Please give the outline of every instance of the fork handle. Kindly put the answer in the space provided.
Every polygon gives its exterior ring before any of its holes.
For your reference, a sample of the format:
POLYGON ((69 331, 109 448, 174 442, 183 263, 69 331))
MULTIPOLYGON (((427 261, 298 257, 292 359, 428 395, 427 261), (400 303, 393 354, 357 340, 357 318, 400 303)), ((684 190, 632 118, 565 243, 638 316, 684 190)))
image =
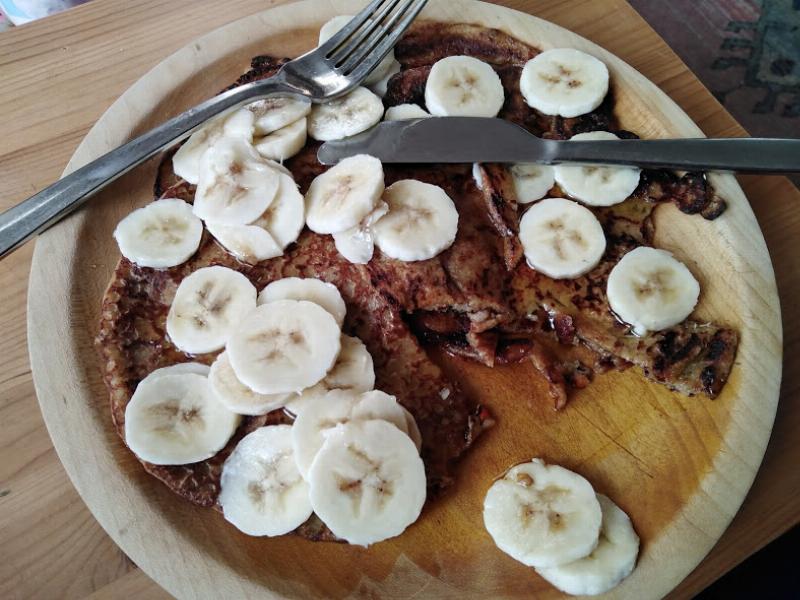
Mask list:
POLYGON ((800 139, 728 138, 709 139, 703 138, 692 139, 584 141, 547 141, 547 163, 578 162, 630 165, 645 167, 691 170, 727 170, 743 172, 765 172, 776 173, 800 171, 800 139))
POLYGON ((242 105, 257 98, 297 93, 274 77, 227 91, 194 107, 78 169, 31 197, 0 214, 0 260, 28 240, 77 209, 90 196, 133 168, 164 149, 185 138, 198 129, 209 119, 225 111, 242 105))

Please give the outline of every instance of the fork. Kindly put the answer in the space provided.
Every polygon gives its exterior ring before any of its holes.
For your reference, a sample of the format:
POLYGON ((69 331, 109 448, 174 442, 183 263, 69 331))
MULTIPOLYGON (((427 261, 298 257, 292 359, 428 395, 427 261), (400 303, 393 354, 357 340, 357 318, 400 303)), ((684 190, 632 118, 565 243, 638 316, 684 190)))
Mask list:
POLYGON ((0 215, 0 259, 78 208, 92 195, 142 162, 191 135, 213 117, 259 99, 276 96, 304 98, 316 103, 326 102, 346 94, 358 86, 388 53, 425 5, 428 0, 373 0, 332 37, 315 49, 287 63, 272 77, 242 85, 218 95, 194 107, 89 163, 0 215))

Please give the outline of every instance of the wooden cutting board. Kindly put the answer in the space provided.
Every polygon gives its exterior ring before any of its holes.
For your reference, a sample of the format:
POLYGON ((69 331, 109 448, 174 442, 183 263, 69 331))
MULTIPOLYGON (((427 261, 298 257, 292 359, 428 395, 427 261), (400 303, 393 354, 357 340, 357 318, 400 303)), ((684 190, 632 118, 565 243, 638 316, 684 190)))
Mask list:
MULTIPOLYGON (((80 311, 78 311, 78 314, 73 313, 72 318, 81 321, 84 315, 80 315, 80 311)), ((504 463, 500 462, 495 466, 500 469, 505 468, 506 464, 504 463)), ((107 268, 109 264, 106 264, 98 263, 98 265, 101 269, 103 268, 107 268)), ((546 420, 547 420, 548 416, 547 414, 540 414, 536 415, 538 416, 546 420)), ((645 131, 641 126, 636 128, 638 129, 638 130, 644 133, 648 133, 648 131, 645 131)), ((476 381, 485 381, 485 377, 481 376, 476 379, 476 381)), ((706 540, 702 540, 707 544, 705 545, 710 544, 712 540, 710 541, 706 540)), ((93 228, 97 225, 97 221, 93 221, 93 228)), ((170 498, 167 500, 174 503, 174 499, 170 498)), ((703 530, 703 534, 709 533, 708 532, 708 530, 703 530)), ((566 433, 568 438, 569 431, 569 428, 567 428, 567 432, 566 433)), ((625 124, 632 127, 632 124, 628 123, 625 124)), ((87 306, 88 310, 92 310, 90 306, 87 306)), ((91 232, 92 236, 93 238, 94 236, 94 231, 91 232)), ((400 590, 401 589, 405 590, 406 588, 401 586, 400 590)), ((102 277, 98 277, 97 279, 100 279, 104 281, 102 277)), ((572 454, 572 453, 571 449, 567 454, 572 454)), ((272 23, 274 26, 275 21, 271 21, 271 25, 272 23)), ((625 506, 625 502, 621 501, 620 502, 625 506)), ((83 325, 79 323, 78 326, 82 327, 83 325)), ((506 421, 509 421, 511 419, 506 418, 506 421)), ((575 461, 576 460, 573 456, 572 460, 575 461)), ((635 509, 630 512, 635 513, 635 509)), ((87 281, 83 280, 82 284, 86 282, 87 281)), ((87 372, 88 375, 92 375, 93 376, 92 374, 87 372)), ((658 132, 650 132, 654 134, 658 132)), ((573 462, 572 465, 576 464, 577 463, 573 462)), ((611 491, 610 487, 607 491, 611 491)), ((110 440, 111 443, 115 440, 110 440)), ((748 466, 753 467, 753 464, 748 466)), ((185 99, 183 98, 180 100, 182 101, 185 99)), ((746 481, 744 487, 746 488, 746 481)), ((90 239, 90 243, 94 243, 91 241, 90 239)), ((74 434, 71 436, 74 438, 74 434)), ((483 451, 480 448, 479 451, 483 451)), ((113 131, 111 134, 114 135, 113 131)), ((761 411, 762 409, 763 411, 763 405, 762 407, 761 411)), ((101 456, 97 458, 102 458, 101 456)), ((757 458, 755 462, 757 463, 757 458)), ((108 132, 105 133, 108 135, 108 132)), ((287 44, 289 43, 287 40, 287 44)), ((559 457, 555 457, 553 458, 557 458, 559 457)), ((734 501, 735 505, 736 501, 734 501)), ((730 509, 728 512, 730 513, 730 509)))

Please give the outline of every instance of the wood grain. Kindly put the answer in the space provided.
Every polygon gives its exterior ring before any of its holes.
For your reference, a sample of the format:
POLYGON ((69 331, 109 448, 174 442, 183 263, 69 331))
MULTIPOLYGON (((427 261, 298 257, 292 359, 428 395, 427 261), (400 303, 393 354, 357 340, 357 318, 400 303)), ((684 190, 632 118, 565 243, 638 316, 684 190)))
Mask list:
MULTIPOLYGON (((54 178, 85 131, 114 98, 158 60, 193 37, 226 21, 264 8, 265 2, 228 2, 224 16, 211 10, 211 2, 183 2, 140 2, 134 3, 104 0, 0 36, 0 58, 0 73, 3 81, 16 84, 0 89, 0 118, 5 130, 15 128, 27 134, 11 148, 4 137, 0 151, 0 174, 4 183, 0 206, 11 205, 54 178), (47 84, 48 119, 39 119, 23 107, 33 105, 41 84, 47 84), (180 28, 170 26, 179 16, 183 20, 180 28)), ((9 366, 0 381, 0 412, 3 424, 0 442, 4 459, 0 476, 0 503, 0 533, 4 541, 0 564, 0 597, 81 597, 94 590, 113 589, 114 582, 134 566, 113 556, 122 556, 89 515, 60 470, 33 400, 24 347, 24 284, 30 252, 25 249, 0 264, 0 322, 4 333, 0 340, 0 352, 9 366), (53 551, 69 558, 48 569, 53 551)), ((760 476, 738 518, 709 558, 676 594, 685 596, 699 589, 798 520, 797 492, 800 488, 796 464, 800 452, 790 433, 799 425, 797 361, 793 352, 800 336, 797 319, 786 322, 787 372, 775 432, 760 476)), ((742 131, 628 6, 620 2, 516 2, 510 3, 582 33, 627 60, 672 95, 709 135, 738 135, 742 131), (613 12, 614 20, 601 16, 613 12)), ((799 229, 797 192, 783 178, 748 178, 744 181, 773 253, 779 285, 784 299, 800 292, 798 265, 789 251, 799 229)))

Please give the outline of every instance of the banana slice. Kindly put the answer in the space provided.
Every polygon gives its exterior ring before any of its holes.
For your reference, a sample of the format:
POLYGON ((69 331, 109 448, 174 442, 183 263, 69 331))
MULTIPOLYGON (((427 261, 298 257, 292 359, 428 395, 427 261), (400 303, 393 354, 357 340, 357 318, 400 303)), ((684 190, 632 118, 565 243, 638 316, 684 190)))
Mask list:
POLYGON ((315 303, 331 314, 340 328, 343 324, 346 313, 346 305, 339 291, 335 285, 315 278, 308 278, 288 277, 271 282, 258 294, 258 304, 261 305, 280 300, 304 300, 315 303))
POLYGON ((361 393, 350 390, 342 390, 334 389, 323 395, 315 394, 308 400, 300 411, 293 426, 293 446, 298 467, 303 476, 307 477, 313 461, 328 434, 338 424, 348 423, 352 421, 379 419, 389 422, 406 435, 406 417, 402 408, 394 397, 377 390, 361 393))
POLYGON ((248 142, 252 141, 253 127, 253 115, 245 110, 239 109, 228 115, 223 115, 211 121, 193 134, 181 145, 173 156, 173 171, 180 177, 192 184, 197 184, 199 180, 200 164, 203 155, 208 148, 224 138, 233 139, 240 139, 248 142))
POLYGON ((275 97, 263 99, 249 104, 243 107, 252 113, 254 120, 252 128, 252 133, 257 136, 264 136, 283 128, 306 117, 311 112, 311 102, 305 99, 289 97, 275 97))
POLYGON ((437 61, 432 67, 425 86, 425 105, 432 116, 458 116, 495 117, 503 106, 504 100, 504 90, 499 77, 489 64, 469 56, 450 56, 437 61))
POLYGON ((591 211, 575 202, 560 198, 547 198, 531 206, 525 213, 520 221, 519 236, 528 264, 534 269, 554 279, 568 279, 577 277, 587 272, 596 266, 602 257, 606 246, 606 241, 602 226, 591 211))
MULTIPOLYGON (((554 166, 554 178, 561 188, 570 196, 586 204, 594 206, 609 206, 623 202, 633 193, 638 186, 641 172, 639 168, 631 167, 617 167, 597 165, 573 165, 562 164, 554 166)), ((620 139, 612 133, 603 131, 595 131, 574 135, 570 141, 613 140, 620 139)))
POLYGON ((406 426, 407 434, 414 444, 418 452, 421 452, 422 444, 422 436, 415 419, 409 411, 403 407, 402 407, 406 420, 406 426))
POLYGON ((415 104, 402 104, 390 107, 389 106, 384 115, 384 120, 388 121, 407 120, 432 117, 432 115, 417 105, 415 104))
POLYGON ((597 547, 602 517, 600 505, 590 483, 579 475, 556 465, 547 465, 540 459, 534 459, 529 463, 524 463, 514 467, 492 485, 486 494, 483 513, 485 526, 500 550, 526 565, 541 568, 565 564, 587 556, 597 547))
POLYGON ((233 139, 222 139, 210 147, 203 155, 201 162, 201 174, 194 200, 194 213, 205 221, 228 225, 242 225, 252 223, 264 212, 276 196, 280 181, 280 174, 245 141, 233 139))
POLYGON ((209 381, 212 389, 222 404, 229 410, 238 414, 247 415, 262 415, 277 409, 282 408, 292 395, 282 394, 266 395, 255 392, 241 382, 237 377, 230 364, 227 352, 222 352, 212 365, 208 374, 209 381))
POLYGON ((284 411, 296 419, 299 414, 306 409, 314 398, 327 394, 330 390, 321 382, 303 390, 297 394, 291 395, 284 406, 284 411))
POLYGON ((389 207, 389 212, 375 223, 373 227, 375 242, 382 252, 389 257, 405 261, 416 261, 432 258, 450 246, 456 238, 458 222, 458 213, 453 202, 443 189, 434 185, 408 179, 398 181, 386 188, 383 198, 389 207))
POLYGON ((168 313, 166 323, 167 334, 175 346, 186 353, 199 354, 216 351, 225 345, 234 327, 241 318, 256 307, 256 289, 244 275, 226 267, 212 266, 199 269, 182 280, 178 287, 168 313))
POLYGON ((522 71, 520 79, 520 90, 528 105, 545 114, 570 118, 591 112, 601 104, 608 90, 609 82, 609 73, 604 63, 592 56, 574 49, 560 48, 543 52, 527 62, 522 71))
POLYGON ((627 253, 615 266, 608 277, 607 294, 610 307, 621 320, 632 325, 637 335, 644 335, 649 331, 658 331, 680 323, 689 316, 698 302, 700 287, 690 270, 667 251, 648 247, 639 247, 627 253))
POLYGON ((254 122, 253 114, 249 111, 244 109, 238 109, 232 113, 213 120, 189 137, 186 142, 179 147, 172 160, 175 174, 192 184, 198 184, 201 170, 200 166, 201 160, 206 150, 223 138, 240 139, 248 143, 252 141, 254 122))
POLYGON ((153 371, 146 377, 150 379, 156 378, 164 375, 185 374, 187 373, 208 376, 210 371, 210 367, 202 363, 196 362, 184 362, 169 366, 160 368, 153 371))
POLYGON ((245 263, 252 264, 282 255, 283 249, 266 229, 258 225, 225 225, 209 222, 205 225, 209 232, 225 249, 245 263))
POLYGON ((364 218, 358 226, 340 232, 332 234, 337 251, 350 262, 356 264, 367 264, 371 259, 374 252, 374 238, 373 227, 376 222, 388 212, 389 208, 385 202, 380 201, 377 207, 364 218))
POLYGON ((363 422, 337 426, 327 437, 315 459, 309 473, 310 497, 313 510, 335 535, 351 543, 364 546, 399 535, 419 517, 426 498, 426 480, 424 466, 411 440, 393 425, 380 420, 372 420, 363 422))
POLYGON ((309 495, 309 487, 297 470, 293 457, 291 443, 291 425, 274 425, 259 428, 244 437, 224 463, 221 475, 219 501, 224 517, 241 531, 251 536, 276 536, 285 534, 297 528, 311 516, 312 510, 309 495))
POLYGON ((341 349, 336 362, 332 368, 321 382, 304 390, 299 394, 290 396, 284 407, 287 411, 296 416, 305 409, 313 398, 324 395, 329 391, 335 389, 349 390, 355 392, 365 392, 374 389, 375 376, 373 361, 371 356, 361 340, 342 334, 341 339, 341 349))
POLYGON ((390 79, 401 70, 401 64, 395 59, 391 64, 386 72, 381 79, 374 83, 368 85, 370 90, 375 94, 381 98, 385 96, 388 90, 388 84, 390 79))
POLYGON ((560 590, 570 595, 597 595, 608 591, 617 585, 632 572, 635 566, 639 549, 639 538, 635 532, 628 515, 603 494, 596 494, 603 514, 598 546, 586 557, 568 564, 536 570, 545 579, 560 590))
POLYGON ((132 212, 119 222, 113 234, 124 257, 142 267, 165 268, 176 266, 188 260, 198 249, 202 235, 202 222, 193 214, 191 205, 179 199, 168 198, 155 201, 132 212))
POLYGON ((321 383, 329 389, 338 389, 351 390, 357 392, 366 392, 374 389, 375 377, 373 359, 363 342, 358 338, 342 334, 341 339, 341 349, 336 362, 321 383))
MULTIPOLYGON (((326 22, 320 29, 318 45, 321 45, 342 29, 353 17, 353 15, 339 15, 326 22)), ((393 48, 366 78, 364 82, 367 85, 372 85, 377 83, 387 74, 389 70, 396 61, 393 48)), ((371 24, 371 19, 366 22, 371 24)))
POLYGON ((282 251, 290 244, 297 240, 305 224, 305 204, 304 199, 290 173, 287 174, 280 172, 280 182, 277 194, 267 209, 253 224, 267 230, 279 246, 282 251))
POLYGON ((304 117, 263 137, 254 140, 254 147, 263 157, 280 161, 287 159, 295 155, 304 147, 307 137, 307 119, 304 117))
POLYGON ((315 104, 308 117, 308 134, 313 138, 320 141, 339 140, 363 132, 380 121, 383 114, 383 104, 380 98, 364 87, 358 87, 348 94, 323 104, 315 104))
POLYGON ((513 164, 510 168, 518 203, 523 204, 527 204, 545 197, 554 184, 554 168, 548 165, 530 164, 513 164))
POLYGON ((294 181, 292 172, 286 167, 282 164, 276 161, 269 159, 265 159, 265 162, 270 166, 281 174, 286 175, 294 181))
POLYGON ((225 408, 216 398, 205 375, 187 372, 181 373, 175 371, 169 374, 155 372, 140 382, 126 408, 125 415, 125 441, 129 448, 142 460, 159 465, 176 465, 193 463, 212 457, 227 444, 239 424, 239 416, 225 408))
POLYGON ((309 301, 279 300, 259 306, 241 319, 229 338, 226 348, 231 365, 239 380, 253 390, 261 394, 275 394, 298 392, 319 382, 333 366, 340 351, 340 330, 333 316, 318 305, 309 301))
POLYGON ((381 162, 376 158, 366 155, 356 155, 344 159, 324 173, 316 177, 312 182, 305 196, 306 210, 306 223, 313 232, 324 234, 338 233, 357 226, 366 216, 376 208, 384 191, 384 175, 381 162))

